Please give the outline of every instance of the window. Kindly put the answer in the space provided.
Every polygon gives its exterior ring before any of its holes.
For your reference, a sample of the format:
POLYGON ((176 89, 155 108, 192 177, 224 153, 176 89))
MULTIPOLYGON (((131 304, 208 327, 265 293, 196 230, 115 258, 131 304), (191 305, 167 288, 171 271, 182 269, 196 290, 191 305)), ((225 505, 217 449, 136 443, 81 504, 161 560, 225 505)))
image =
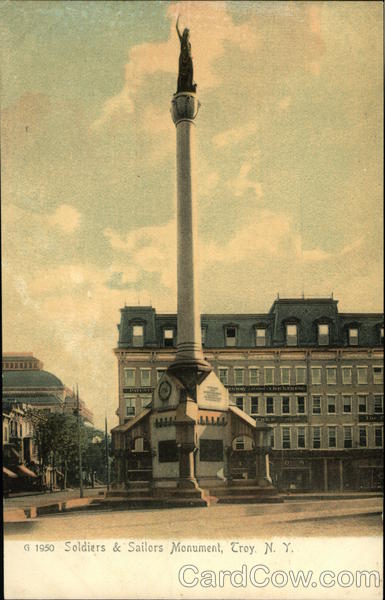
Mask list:
POLYGON ((218 371, 219 378, 222 384, 224 385, 228 385, 228 369, 226 368, 219 368, 218 371))
POLYGON ((274 398, 272 397, 267 397, 266 400, 266 414, 274 414, 274 398))
POLYGON ((318 327, 318 344, 321 345, 328 345, 329 343, 329 325, 327 324, 319 324, 318 327))
POLYGON ((311 368, 312 380, 312 384, 315 385, 319 385, 321 384, 322 368, 320 367, 313 367, 311 368))
POLYGON ((142 347, 144 344, 144 329, 143 325, 134 325, 132 328, 132 342, 134 347, 142 347))
POLYGON ((349 426, 343 428, 344 430, 344 448, 352 448, 352 428, 349 426))
POLYGON ((383 413, 383 396, 381 395, 375 395, 374 398, 374 413, 379 414, 383 413))
POLYGON ((124 371, 124 385, 128 387, 132 387, 135 386, 135 369, 129 368, 125 368, 124 371))
POLYGON ((173 347, 174 345, 174 330, 172 329, 164 329, 163 332, 163 341, 164 347, 173 347))
POLYGON ((235 368, 234 371, 234 381, 235 385, 243 385, 244 383, 244 369, 242 368, 235 368))
POLYGON ((240 409, 243 410, 244 408, 244 398, 242 397, 237 397, 235 398, 236 402, 236 406, 240 409))
POLYGON ((298 396, 297 399, 297 413, 300 414, 304 414, 305 412, 305 397, 303 396, 298 396))
POLYGON ((257 347, 261 347, 266 346, 266 328, 256 328, 256 345, 257 347))
POLYGON ((150 369, 142 369, 140 370, 141 382, 141 386, 145 387, 149 387, 150 385, 151 372, 150 369))
POLYGON ((374 430, 375 438, 375 447, 382 447, 383 443, 383 428, 381 427, 375 427, 375 432, 374 430))
POLYGON ((287 324, 286 327, 286 342, 288 346, 297 346, 298 344, 298 329, 296 324, 287 324))
POLYGON ((295 372, 296 370, 296 383, 299 384, 306 384, 306 367, 296 367, 295 372))
POLYGON ((327 408, 328 414, 335 414, 336 412, 336 399, 334 395, 328 395, 327 398, 327 408))
POLYGON ((336 448, 336 428, 335 426, 331 426, 329 427, 328 428, 328 447, 331 448, 336 448))
POLYGON ((264 372, 264 381, 265 385, 274 384, 274 367, 265 367, 264 372))
POLYGON ((367 411, 367 396, 358 395, 358 412, 361 413, 366 413, 367 411))
POLYGON ((252 367, 254 368, 249 368, 249 384, 252 385, 258 385, 259 383, 259 370, 260 369, 252 367))
POLYGON ((313 396, 312 399, 312 414, 319 415, 321 414, 321 396, 313 396))
POLYGON ((384 326, 380 327, 380 342, 383 346, 384 340, 384 327, 382 327, 384 326))
POLYGON ((177 445, 175 440, 166 440, 158 442, 158 457, 159 463, 172 462, 177 462, 178 458, 177 445))
POLYGON ((367 375, 368 368, 365 366, 360 366, 362 367, 357 367, 357 383, 360 384, 367 384, 368 380, 367 375))
POLYGON ((275 428, 272 428, 270 431, 270 447, 273 448, 275 447, 275 428))
POLYGON ((135 416, 136 411, 135 406, 135 398, 125 398, 125 401, 126 409, 125 413, 127 417, 131 417, 135 416))
POLYGON ((344 395, 343 398, 343 413, 347 414, 352 412, 352 400, 351 396, 348 396, 344 395))
POLYGON ((281 370, 281 384, 290 384, 290 371, 291 371, 290 367, 282 367, 281 370))
POLYGON ((374 366, 373 369, 373 383, 376 384, 382 384, 383 382, 383 369, 382 367, 374 366))
POLYGON ((305 448, 305 427, 298 427, 297 432, 297 447, 300 448, 305 448))
POLYGON ((359 430, 359 447, 366 447, 367 445, 367 431, 366 427, 360 427, 359 430))
POLYGON ((200 454, 199 452, 200 461, 209 462, 223 462, 223 440, 217 439, 201 439, 200 442, 200 454))
POLYGON ((143 437, 139 437, 134 440, 134 446, 133 451, 136 452, 143 452, 144 450, 144 439, 143 437))
POLYGON ((147 395, 142 395, 141 398, 142 407, 145 408, 149 407, 152 401, 152 397, 153 396, 145 394, 147 395))
POLYGON ((225 345, 228 346, 236 346, 236 328, 234 327, 226 327, 225 332, 225 345))
POLYGON ((202 328, 201 329, 201 338, 202 346, 204 346, 206 345, 207 337, 207 329, 208 328, 204 327, 202 328))
POLYGON ((157 369, 157 383, 159 382, 163 375, 166 371, 166 369, 157 369))
POLYGON ((251 415, 255 415, 258 414, 259 410, 259 398, 257 397, 252 397, 251 400, 251 415))
POLYGON ((281 410, 282 414, 290 414, 290 397, 288 396, 283 396, 281 400, 282 401, 282 405, 281 410))
POLYGON ((243 437, 241 436, 239 436, 239 437, 235 439, 235 450, 244 450, 245 448, 245 441, 243 437))
POLYGON ((291 441, 290 428, 286 427, 283 427, 282 430, 282 448, 285 449, 290 449, 291 447, 291 441))
POLYGON ((312 428, 313 434, 313 448, 315 449, 319 449, 321 446, 321 432, 320 427, 314 427, 312 428))
POLYGON ((342 367, 342 382, 344 385, 348 385, 352 384, 352 368, 350 367, 342 367))
POLYGON ((327 384, 330 385, 336 385, 337 383, 337 368, 335 367, 327 367, 326 370, 327 384))
POLYGON ((348 342, 350 346, 354 346, 358 345, 358 328, 354 327, 350 327, 348 331, 348 342))

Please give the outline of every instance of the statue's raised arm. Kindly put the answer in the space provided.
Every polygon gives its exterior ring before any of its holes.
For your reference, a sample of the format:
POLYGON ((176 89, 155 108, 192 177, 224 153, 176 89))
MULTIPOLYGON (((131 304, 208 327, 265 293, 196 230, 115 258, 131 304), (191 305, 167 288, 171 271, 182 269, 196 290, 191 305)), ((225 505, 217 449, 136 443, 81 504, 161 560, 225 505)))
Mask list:
POLYGON ((191 45, 189 39, 189 29, 185 28, 182 35, 179 29, 179 15, 176 24, 176 28, 180 42, 179 72, 178 77, 177 93, 184 92, 196 92, 196 85, 193 81, 193 65, 191 53, 191 45))
POLYGON ((178 26, 179 22, 179 14, 176 22, 176 30, 178 34, 179 39, 181 42, 182 36, 181 34, 178 26))

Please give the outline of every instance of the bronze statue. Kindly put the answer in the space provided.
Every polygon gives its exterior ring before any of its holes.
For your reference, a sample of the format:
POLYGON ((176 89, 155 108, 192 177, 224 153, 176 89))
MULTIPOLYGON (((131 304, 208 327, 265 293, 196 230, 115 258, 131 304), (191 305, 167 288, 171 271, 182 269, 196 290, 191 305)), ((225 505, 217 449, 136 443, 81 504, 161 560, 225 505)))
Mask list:
POLYGON ((184 92, 196 92, 196 85, 193 81, 193 65, 191 53, 191 45, 189 39, 189 29, 185 28, 182 35, 178 27, 179 15, 176 24, 176 28, 180 42, 181 47, 179 61, 179 70, 177 86, 177 93, 184 92))

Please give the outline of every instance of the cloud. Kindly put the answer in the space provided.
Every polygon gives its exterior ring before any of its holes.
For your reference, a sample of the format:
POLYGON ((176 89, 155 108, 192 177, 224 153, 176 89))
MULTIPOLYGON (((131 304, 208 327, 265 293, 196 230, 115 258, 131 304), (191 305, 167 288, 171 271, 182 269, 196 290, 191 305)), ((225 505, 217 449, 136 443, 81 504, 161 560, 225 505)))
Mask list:
POLYGON ((240 197, 244 195, 250 189, 254 191, 257 197, 262 197, 263 193, 262 186, 259 182, 254 181, 248 178, 248 176, 251 170, 252 166, 250 163, 246 162, 241 165, 239 173, 237 177, 228 181, 227 184, 236 197, 240 197))
POLYGON ((292 102, 292 98, 289 96, 284 96, 278 103, 278 110, 280 111, 284 111, 288 109, 292 102))
POLYGON ((238 143, 243 140, 256 133, 257 129, 256 123, 250 122, 250 123, 240 126, 236 128, 231 128, 224 131, 218 134, 213 137, 213 143, 217 148, 221 148, 238 143))
POLYGON ((77 230, 80 226, 81 216, 79 211, 75 207, 65 204, 61 204, 52 214, 47 217, 47 223, 51 226, 57 227, 65 233, 70 234, 77 230))
POLYGON ((363 236, 344 246, 335 252, 328 252, 320 248, 310 249, 303 249, 300 236, 295 236, 294 244, 297 258, 305 262, 312 263, 330 260, 335 260, 360 249, 363 245, 364 241, 364 236, 363 236))
POLYGON ((246 225, 237 229, 233 236, 228 240, 227 244, 208 243, 204 248, 204 255, 207 262, 221 262, 226 264, 237 263, 247 260, 255 260, 255 257, 279 256, 282 252, 286 252, 287 245, 291 243, 291 219, 282 213, 277 214, 267 210, 259 210, 252 212, 246 225))
POLYGON ((126 262, 135 266, 138 271, 144 273, 156 273, 159 277, 160 284, 169 290, 175 291, 176 287, 176 221, 173 219, 167 223, 157 226, 143 227, 129 233, 123 237, 111 228, 107 228, 103 233, 110 243, 112 248, 121 252, 127 256, 126 262))

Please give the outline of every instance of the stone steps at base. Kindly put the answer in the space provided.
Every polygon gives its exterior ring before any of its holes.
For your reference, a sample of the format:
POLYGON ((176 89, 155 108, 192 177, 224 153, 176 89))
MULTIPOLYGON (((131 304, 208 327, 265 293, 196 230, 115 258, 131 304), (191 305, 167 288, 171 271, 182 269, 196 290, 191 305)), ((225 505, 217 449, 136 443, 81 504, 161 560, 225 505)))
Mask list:
POLYGON ((266 496, 271 497, 279 495, 275 488, 265 488, 254 486, 256 487, 231 487, 211 488, 208 492, 211 496, 215 496, 220 498, 224 497, 239 496, 239 497, 244 496, 254 495, 259 497, 266 496))
POLYGON ((154 491, 154 498, 167 498, 174 497, 181 498, 179 497, 188 498, 196 498, 196 497, 200 498, 204 494, 204 490, 190 489, 185 489, 183 488, 179 489, 171 488, 173 489, 167 488, 156 488, 154 491))
POLYGON ((134 488, 130 489, 132 488, 120 491, 107 492, 106 497, 108 498, 112 498, 116 497, 121 498, 121 497, 138 496, 147 496, 151 495, 151 491, 150 488, 145 489, 139 488, 140 489, 134 488))
POLYGON ((115 510, 120 509, 124 510, 132 508, 133 509, 160 508, 204 507, 208 506, 208 501, 201 498, 165 498, 143 497, 117 497, 93 503, 92 507, 98 509, 96 508, 106 509, 110 508, 115 510))
POLYGON ((256 495, 244 495, 240 496, 232 495, 231 496, 221 497, 217 498, 217 504, 246 504, 277 503, 283 503, 283 499, 281 497, 274 495, 270 496, 264 495, 260 496, 256 495))
POLYGON ((148 489, 150 486, 150 482, 148 481, 130 481, 128 484, 129 488, 130 488, 141 489, 139 488, 148 489))

